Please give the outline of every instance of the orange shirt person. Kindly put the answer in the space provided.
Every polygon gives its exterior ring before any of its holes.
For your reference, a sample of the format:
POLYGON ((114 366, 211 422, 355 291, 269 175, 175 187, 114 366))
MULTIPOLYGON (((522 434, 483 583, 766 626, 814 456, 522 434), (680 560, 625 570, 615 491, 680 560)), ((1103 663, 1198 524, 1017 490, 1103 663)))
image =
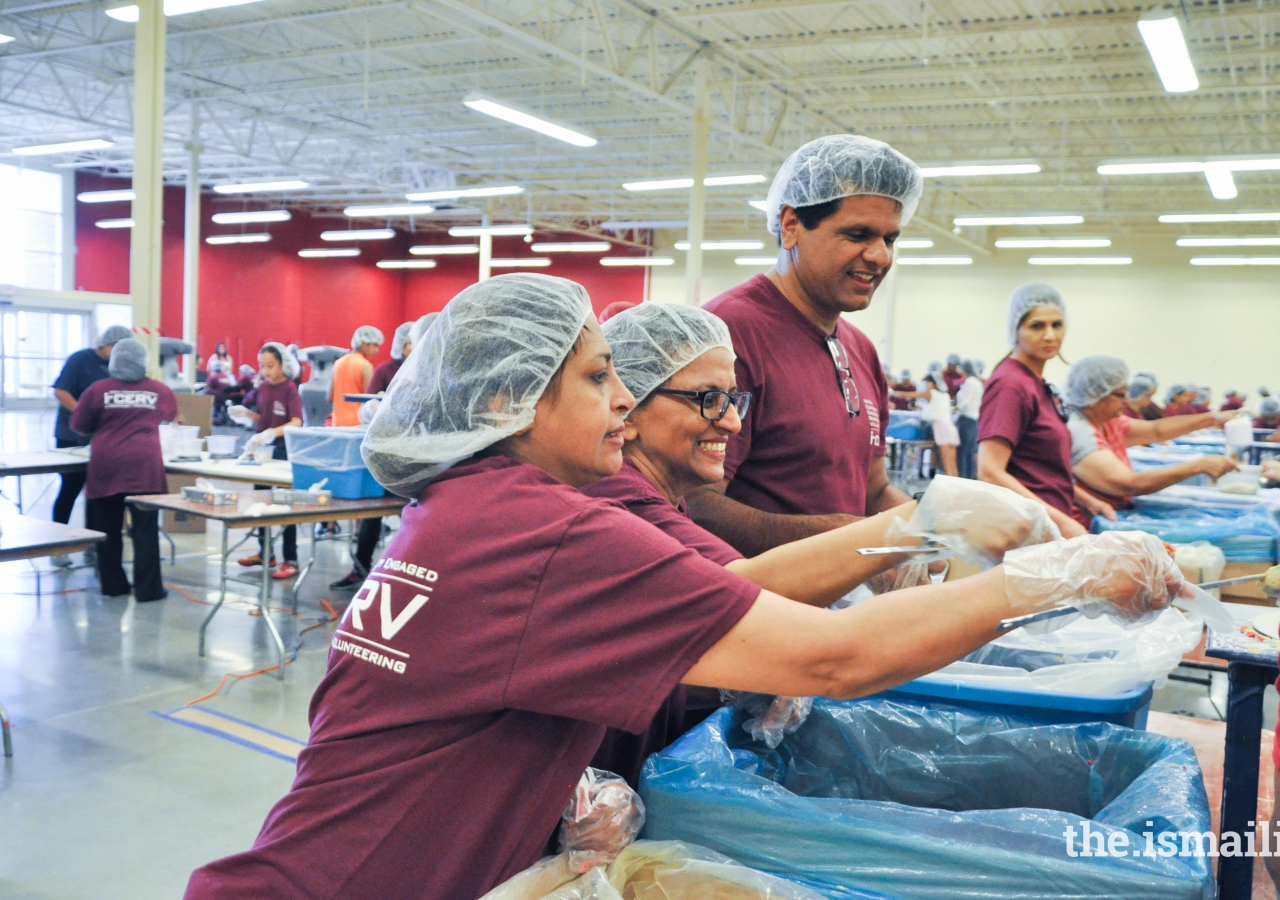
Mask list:
POLYGON ((332 404, 332 425, 337 426, 359 426, 358 411, 361 404, 344 400, 344 395, 366 393, 372 380, 374 370, 370 360, 376 356, 384 340, 383 334, 377 327, 366 325, 356 329, 352 339, 352 351, 335 362, 329 390, 329 399, 332 404))

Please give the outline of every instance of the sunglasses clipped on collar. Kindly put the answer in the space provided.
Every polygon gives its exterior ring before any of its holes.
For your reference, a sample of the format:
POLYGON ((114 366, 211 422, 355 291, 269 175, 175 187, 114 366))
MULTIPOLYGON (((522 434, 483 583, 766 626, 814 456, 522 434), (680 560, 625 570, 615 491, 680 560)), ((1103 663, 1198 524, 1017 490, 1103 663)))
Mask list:
POLYGON ((852 375, 850 362, 844 345, 834 336, 828 336, 825 340, 827 348, 834 362, 844 398, 846 409, 850 417, 857 417, 861 411, 861 404, 859 391, 852 375))
POLYGON ((1070 419, 1064 402, 1055 386, 1046 382, 1045 384, 1053 403, 1054 409, 1059 418, 1065 423, 1070 419))

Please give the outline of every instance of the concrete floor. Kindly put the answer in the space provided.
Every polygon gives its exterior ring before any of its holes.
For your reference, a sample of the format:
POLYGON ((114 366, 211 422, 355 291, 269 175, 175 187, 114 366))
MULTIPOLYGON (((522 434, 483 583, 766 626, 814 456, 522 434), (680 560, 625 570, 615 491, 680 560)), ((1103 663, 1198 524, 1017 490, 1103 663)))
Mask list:
MULTIPOLYGON (((9 900, 156 900, 180 897, 192 869, 208 861, 249 847, 271 805, 289 788, 295 767, 286 759, 230 740, 226 733, 244 729, 233 723, 220 736, 161 717, 212 690, 227 673, 247 673, 276 662, 263 620, 249 613, 257 598, 253 588, 238 584, 209 630, 208 656, 196 656, 196 631, 208 608, 172 589, 166 601, 143 605, 99 595, 91 568, 53 569, 47 559, 0 565, 0 696, 14 722, 15 756, 0 768, 0 896, 9 900)), ((283 683, 268 674, 233 682, 199 706, 300 742, 307 740, 307 705, 325 666, 331 624, 307 633, 283 683)), ((300 629, 324 617, 321 598, 343 611, 348 596, 329 593, 327 583, 345 573, 350 564, 345 540, 318 544, 316 568, 302 591, 298 619, 286 612, 273 614, 287 645, 292 646, 300 629)), ((206 602, 216 598, 218 535, 176 534, 178 562, 165 562, 165 581, 206 602)), ((1225 706, 1225 678, 1216 675, 1214 689, 1172 682, 1156 694, 1152 709, 1214 719, 1225 706)), ((0 411, 0 452, 51 448, 52 413, 0 411)), ((48 518, 58 477, 24 478, 23 497, 27 514, 48 518)), ((0 506, 15 508, 17 479, 0 479, 0 506)), ((1276 726, 1276 696, 1269 690, 1266 727, 1276 726)), ((283 590, 275 587, 276 605, 285 606, 283 590)), ((304 562, 311 544, 299 536, 304 562)), ((83 522, 80 502, 72 523, 83 522)))

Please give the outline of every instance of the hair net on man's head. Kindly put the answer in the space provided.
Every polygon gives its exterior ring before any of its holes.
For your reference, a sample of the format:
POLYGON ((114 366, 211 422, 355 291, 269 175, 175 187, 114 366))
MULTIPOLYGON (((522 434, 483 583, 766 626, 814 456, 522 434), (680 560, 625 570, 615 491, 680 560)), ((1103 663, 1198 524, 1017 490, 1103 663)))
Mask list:
POLYGON ((1140 373, 1133 376, 1129 383, 1128 392, 1129 399, 1136 400, 1146 396, 1156 385, 1147 375, 1140 373))
POLYGON ((1268 396, 1260 402, 1258 411, 1260 416, 1265 416, 1280 415, 1280 397, 1268 396))
POLYGON ((377 481, 395 494, 414 499, 440 472, 532 424, 537 401, 572 350, 593 310, 585 288, 569 280, 531 273, 517 273, 498 276, 468 287, 450 301, 395 377, 362 442, 362 457, 377 481))
POLYGON ((131 338, 125 338, 114 342, 108 365, 109 374, 114 378, 127 382, 136 382, 142 380, 146 375, 147 360, 148 356, 146 347, 141 341, 131 338))
POLYGON ((390 354, 391 358, 395 360, 400 360, 404 358, 404 349, 406 342, 410 340, 410 333, 415 323, 411 321, 402 323, 394 332, 390 354))
POLYGON ((1065 404, 1078 408, 1088 407, 1102 400, 1115 390, 1128 385, 1129 375, 1126 364, 1119 358, 1103 355, 1093 355, 1081 359, 1071 366, 1067 376, 1064 395, 1065 404))
POLYGON ((1017 344, 1017 332, 1022 322, 1031 311, 1038 306, 1052 306, 1062 311, 1065 322, 1066 316, 1065 302, 1057 289, 1045 283, 1037 282, 1029 282, 1019 286, 1011 293, 1007 314, 1007 324, 1006 335, 1007 341, 1011 346, 1017 344))
POLYGON ((95 349, 101 349, 105 347, 111 346, 122 340, 132 338, 132 332, 130 328, 122 325, 112 325, 103 331, 96 340, 95 345, 95 349))
POLYGON ((291 380, 299 376, 300 370, 300 364, 296 357, 281 342, 267 342, 259 352, 259 356, 270 347, 279 355, 285 377, 291 380))
POLYGON ((413 324, 410 330, 409 337, 410 343, 415 347, 421 344, 423 336, 440 314, 439 312, 432 312, 419 317, 413 324))
POLYGON ((899 227, 906 227, 915 212, 922 194, 923 181, 918 166, 907 157, 881 141, 858 135, 838 134, 819 138, 800 147, 785 160, 775 176, 767 196, 766 207, 768 230, 777 238, 781 234, 780 217, 782 207, 803 208, 857 195, 885 196, 902 204, 899 227))
POLYGON ((946 362, 948 366, 957 366, 961 364, 961 357, 957 354, 953 353, 947 355, 946 362))
POLYGON ((358 327, 353 335, 351 345, 353 351, 358 350, 362 344, 372 344, 381 345, 384 341, 384 336, 380 329, 369 325, 358 327))
POLYGON ((733 354, 732 341, 727 327, 723 321, 711 313, 699 308, 677 304, 648 302, 613 316, 604 326, 603 331, 613 353, 613 364, 620 379, 639 403, 643 402, 654 390, 692 362, 713 348, 721 347, 733 354))

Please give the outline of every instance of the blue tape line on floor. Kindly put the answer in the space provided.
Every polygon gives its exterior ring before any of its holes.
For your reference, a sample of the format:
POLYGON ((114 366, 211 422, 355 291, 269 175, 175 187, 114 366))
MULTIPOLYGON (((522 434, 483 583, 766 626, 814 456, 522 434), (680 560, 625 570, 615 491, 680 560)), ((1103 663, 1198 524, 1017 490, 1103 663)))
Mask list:
POLYGON ((295 763, 299 752, 306 746, 305 742, 236 717, 200 706, 181 707, 169 713, 151 712, 155 716, 214 736, 278 759, 295 763))

